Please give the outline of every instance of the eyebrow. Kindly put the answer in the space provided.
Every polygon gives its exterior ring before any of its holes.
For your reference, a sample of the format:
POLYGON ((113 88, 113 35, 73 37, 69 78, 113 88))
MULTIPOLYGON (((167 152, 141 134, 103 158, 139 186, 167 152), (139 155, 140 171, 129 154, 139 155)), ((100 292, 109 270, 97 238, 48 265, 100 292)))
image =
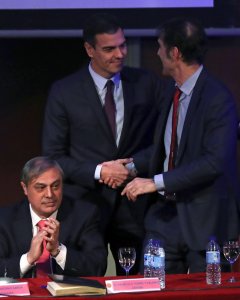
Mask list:
MULTIPOLYGON (((48 184, 41 182, 37 182, 33 185, 36 186, 48 186, 48 184)), ((58 179, 56 180, 49 185, 51 186, 57 183, 60 183, 61 181, 62 180, 58 179)))
POLYGON ((124 46, 126 46, 127 42, 125 39, 120 45, 111 45, 100 47, 102 49, 108 49, 111 48, 109 49, 113 48, 112 49, 124 46))

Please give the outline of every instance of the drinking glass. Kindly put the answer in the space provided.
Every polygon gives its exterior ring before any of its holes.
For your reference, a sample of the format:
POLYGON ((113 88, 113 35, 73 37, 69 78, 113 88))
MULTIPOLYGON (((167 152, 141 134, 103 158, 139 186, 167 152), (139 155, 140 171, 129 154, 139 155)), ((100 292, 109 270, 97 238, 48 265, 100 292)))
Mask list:
MULTIPOLYGON (((225 257, 228 261, 230 264, 231 271, 232 273, 232 268, 233 264, 237 259, 239 255, 239 245, 238 241, 228 241, 224 243, 223 248, 223 253, 225 257)), ((232 282, 236 282, 236 278, 232 275, 228 281, 232 283, 232 282)))
POLYGON ((127 278, 129 274, 129 271, 133 266, 135 264, 136 256, 136 252, 134 248, 130 247, 123 247, 118 250, 118 254, 119 262, 121 266, 125 271, 126 273, 127 278))

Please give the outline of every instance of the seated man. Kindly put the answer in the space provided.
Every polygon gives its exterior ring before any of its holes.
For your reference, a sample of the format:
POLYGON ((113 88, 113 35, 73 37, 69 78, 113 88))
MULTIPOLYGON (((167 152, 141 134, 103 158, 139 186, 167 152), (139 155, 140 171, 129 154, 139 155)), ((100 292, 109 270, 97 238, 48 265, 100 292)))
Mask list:
POLYGON ((45 276, 49 273, 65 274, 75 276, 99 276, 104 275, 106 267, 107 255, 105 247, 101 236, 99 232, 99 218, 96 206, 80 201, 75 201, 68 199, 62 200, 63 181, 63 172, 59 165, 54 161, 46 157, 36 157, 27 162, 24 167, 22 172, 21 185, 28 200, 25 200, 10 207, 0 208, 0 276, 5 276, 17 278, 24 277, 45 276), (41 229, 38 221, 44 220, 45 224, 41 229), (43 254, 47 256, 47 259, 43 258, 43 254))

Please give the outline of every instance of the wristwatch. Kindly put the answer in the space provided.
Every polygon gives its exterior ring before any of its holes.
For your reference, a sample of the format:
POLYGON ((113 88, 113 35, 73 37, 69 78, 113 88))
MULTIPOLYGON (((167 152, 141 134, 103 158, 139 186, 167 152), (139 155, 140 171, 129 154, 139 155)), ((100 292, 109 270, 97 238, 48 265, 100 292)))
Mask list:
POLYGON ((51 257, 56 258, 60 252, 61 250, 61 244, 59 244, 59 245, 55 251, 57 251, 53 254, 51 254, 51 257))

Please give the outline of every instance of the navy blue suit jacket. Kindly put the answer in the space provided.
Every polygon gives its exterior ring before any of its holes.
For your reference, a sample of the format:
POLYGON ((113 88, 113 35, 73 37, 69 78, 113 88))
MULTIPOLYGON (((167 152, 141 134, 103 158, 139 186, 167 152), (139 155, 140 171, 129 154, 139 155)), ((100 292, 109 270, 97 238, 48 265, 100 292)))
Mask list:
MULTIPOLYGON (((59 242, 63 244, 67 247, 67 254, 64 272, 56 263, 52 258, 53 266, 53 273, 70 275, 75 276, 101 276, 105 274, 107 259, 107 255, 103 240, 99 232, 99 216, 96 207, 88 203, 83 203, 69 199, 64 199, 58 211, 57 219, 60 223, 60 229, 59 242)), ((2 207, 0 210, 0 276, 3 276, 6 270, 7 276, 16 278, 20 278, 20 270, 19 265, 21 256, 29 250, 32 237, 32 223, 28 201, 26 200, 9 207, 2 207)), ((23 277, 33 277, 35 272, 34 267, 23 277)))
MULTIPOLYGON (((65 172, 65 194, 81 197, 98 204, 102 207, 105 215, 104 221, 108 222, 117 204, 117 196, 120 192, 109 188, 94 180, 94 173, 97 165, 105 161, 131 157, 136 153, 152 144, 155 125, 157 120, 158 110, 162 85, 158 77, 149 72, 134 68, 124 67, 121 73, 124 101, 124 121, 119 146, 117 147, 105 115, 92 78, 87 67, 55 83, 51 89, 46 108, 43 133, 43 153, 57 160, 65 172)), ((141 162, 136 158, 135 163, 140 173, 148 170, 148 160, 141 162)), ((140 212, 136 218, 142 218, 144 207, 140 207, 142 203, 134 204, 128 203, 134 207, 133 214, 140 212)))
MULTIPOLYGON (((164 173, 163 176, 166 189, 169 193, 176 193, 176 201, 180 224, 185 240, 192 250, 204 250, 210 236, 215 234, 220 244, 225 240, 236 238, 238 234, 239 215, 237 206, 239 205, 239 181, 237 173, 237 115, 234 99, 226 88, 203 69, 196 83, 186 116, 174 170, 164 173)), ((155 137, 155 147, 150 167, 150 176, 162 173, 165 156, 164 143, 164 135, 167 119, 171 105, 174 88, 174 83, 172 83, 162 106, 155 137)), ((161 230, 157 225, 157 221, 161 214, 160 211, 164 209, 165 204, 158 200, 151 208, 146 219, 147 230, 161 230)))

